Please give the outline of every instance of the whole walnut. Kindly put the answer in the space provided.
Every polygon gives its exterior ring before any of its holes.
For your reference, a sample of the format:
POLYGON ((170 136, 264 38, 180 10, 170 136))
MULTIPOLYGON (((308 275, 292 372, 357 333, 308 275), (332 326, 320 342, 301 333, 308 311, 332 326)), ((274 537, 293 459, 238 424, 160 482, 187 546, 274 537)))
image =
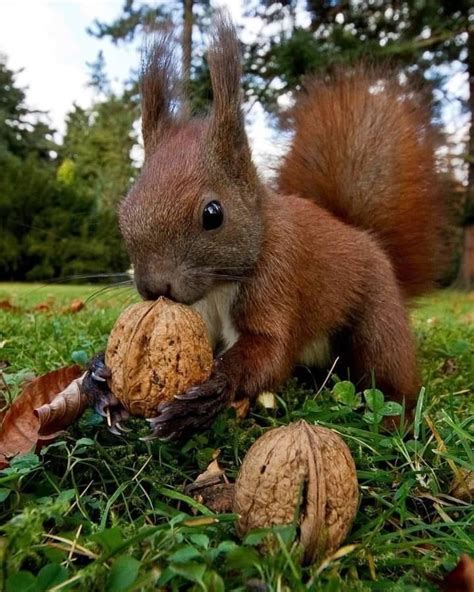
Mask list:
POLYGON ((243 535, 252 529, 295 523, 299 526, 299 539, 304 551, 303 562, 311 563, 337 550, 349 532, 358 507, 358 484, 354 461, 346 444, 334 431, 301 421, 289 425, 270 430, 254 443, 245 457, 237 479, 234 494, 233 511, 240 515, 237 525, 238 534, 243 535))
POLYGON ((110 390, 132 415, 144 417, 154 417, 159 404, 185 392, 189 388, 206 380, 210 377, 213 361, 213 354, 204 322, 199 314, 186 306, 175 303, 164 298, 152 302, 146 301, 130 306, 120 315, 111 332, 106 350, 105 361, 111 372, 109 383, 110 390))

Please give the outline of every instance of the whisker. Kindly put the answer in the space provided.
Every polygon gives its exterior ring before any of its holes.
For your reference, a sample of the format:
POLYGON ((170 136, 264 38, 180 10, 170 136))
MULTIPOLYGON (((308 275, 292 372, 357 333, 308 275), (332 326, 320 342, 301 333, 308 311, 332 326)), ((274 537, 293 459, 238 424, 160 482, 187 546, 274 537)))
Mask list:
POLYGON ((120 282, 100 288, 94 292, 85 300, 85 305, 92 301, 96 299, 100 295, 113 290, 121 286, 128 286, 132 287, 133 283, 132 280, 125 280, 127 281, 120 282))
POLYGON ((43 290, 49 287, 50 285, 65 284, 68 282, 72 282, 76 280, 106 279, 111 278, 130 277, 130 274, 127 272, 117 272, 113 273, 87 274, 79 274, 59 277, 40 281, 41 285, 33 289, 32 293, 43 290))
POLYGON ((213 272, 206 272, 198 270, 195 270, 195 272, 190 274, 195 278, 212 279, 223 281, 228 281, 243 282, 243 283, 251 281, 251 278, 244 276, 213 272))
POLYGON ((116 300, 121 306, 125 300, 132 296, 132 297, 136 295, 136 293, 133 286, 127 286, 123 287, 117 286, 107 292, 103 293, 100 298, 100 302, 104 303, 108 302, 112 300, 116 300))
MULTIPOLYGON (((204 266, 199 268, 201 270, 207 270, 215 272, 219 272, 220 271, 224 272, 228 270, 231 271, 249 271, 254 269, 254 267, 250 266, 226 266, 221 270, 214 268, 216 267, 206 266, 208 267, 204 266)), ((195 270, 198 271, 198 269, 195 270)))
MULTIPOLYGON (((136 302, 137 301, 138 294, 136 291, 131 292, 133 293, 128 294, 124 302, 124 307, 126 307, 134 302, 136 302)), ((138 299, 138 300, 142 300, 140 299, 138 299)))

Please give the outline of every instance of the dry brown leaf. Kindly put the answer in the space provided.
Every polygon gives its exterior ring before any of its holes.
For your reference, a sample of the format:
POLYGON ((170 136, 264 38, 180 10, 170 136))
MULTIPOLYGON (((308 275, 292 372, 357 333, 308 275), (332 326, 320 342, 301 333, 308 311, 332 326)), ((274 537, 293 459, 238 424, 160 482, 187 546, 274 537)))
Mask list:
MULTIPOLYGON (((39 377, 28 384, 5 413, 0 430, 0 468, 8 466, 10 458, 36 448, 38 444, 41 444, 38 432, 41 424, 39 417, 35 414, 34 410, 52 402, 60 392, 67 387, 70 383, 81 375, 83 371, 79 365, 74 365, 56 370, 39 377)), ((57 431, 58 422, 54 424, 57 431)), ((67 427, 63 422, 62 427, 67 427)))
POLYGON ((443 580, 439 585, 441 591, 446 592, 474 592, 474 559, 465 554, 461 556, 457 565, 443 580))
POLYGON ((47 302, 43 302, 34 306, 32 310, 35 312, 50 312, 51 310, 51 304, 47 302))
POLYGON ((0 301, 0 310, 3 310, 13 312, 19 312, 20 308, 17 306, 12 304, 10 300, 5 299, 0 301))
POLYGON ((216 455, 204 472, 199 475, 193 483, 187 486, 185 492, 199 502, 203 504, 216 513, 230 512, 232 508, 234 493, 234 484, 229 482, 217 459, 219 455, 219 450, 216 455))
POLYGON ((247 417, 250 407, 250 401, 247 397, 243 399, 240 399, 231 403, 231 407, 235 409, 237 419, 244 419, 247 417))
POLYGON ((84 301, 80 299, 75 299, 70 303, 69 308, 69 312, 74 313, 76 313, 83 309, 85 305, 84 301))
POLYGON ((217 459, 211 460, 211 462, 203 473, 200 474, 192 484, 194 486, 206 486, 214 483, 221 482, 224 478, 224 471, 221 467, 217 459))
POLYGON ((76 421, 83 413, 88 405, 88 400, 87 395, 82 392, 81 387, 85 373, 74 380, 50 402, 38 408, 34 409, 35 416, 38 417, 40 424, 38 433, 41 440, 50 440, 62 433, 64 429, 76 421))
POLYGON ((192 497, 197 501, 202 504, 215 513, 230 513, 232 510, 234 497, 235 485, 234 483, 218 483, 200 489, 194 492, 192 497))

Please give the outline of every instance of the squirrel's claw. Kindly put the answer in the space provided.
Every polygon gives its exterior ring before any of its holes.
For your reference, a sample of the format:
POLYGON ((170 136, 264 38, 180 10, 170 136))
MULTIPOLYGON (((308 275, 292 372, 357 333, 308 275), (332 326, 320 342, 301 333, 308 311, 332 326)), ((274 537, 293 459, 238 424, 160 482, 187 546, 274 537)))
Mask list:
POLYGON ((106 378, 103 377, 99 374, 95 372, 91 372, 91 378, 97 382, 106 382, 106 378))
POLYGON ((227 375, 217 370, 209 380, 200 385, 193 387, 183 394, 176 397, 171 401, 160 404, 157 409, 158 415, 148 420, 151 425, 152 433, 151 438, 157 438, 164 441, 186 439, 196 432, 201 431, 209 427, 220 412, 228 406, 232 397, 232 391, 227 375))
POLYGON ((90 360, 88 371, 85 376, 82 385, 82 389, 88 398, 90 404, 98 414, 107 419, 107 424, 110 431, 116 435, 121 435, 121 432, 128 431, 119 423, 129 418, 129 414, 115 396, 109 389, 107 379, 111 377, 111 370, 105 365, 104 354, 100 353, 90 360))

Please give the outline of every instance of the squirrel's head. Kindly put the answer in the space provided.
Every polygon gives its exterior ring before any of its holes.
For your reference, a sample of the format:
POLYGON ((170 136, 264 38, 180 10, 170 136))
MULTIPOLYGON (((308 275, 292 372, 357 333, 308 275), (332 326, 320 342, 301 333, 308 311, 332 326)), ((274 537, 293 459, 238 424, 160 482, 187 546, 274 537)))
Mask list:
POLYGON ((120 207, 120 225, 134 268, 137 287, 143 298, 154 299, 161 295, 189 304, 200 299, 217 284, 226 281, 238 281, 249 273, 258 260, 262 239, 261 204, 261 186, 252 161, 241 109, 241 73, 239 44, 234 27, 221 12, 215 21, 208 57, 213 93, 213 103, 210 116, 200 119, 191 119, 175 111, 181 100, 176 91, 174 58, 170 36, 160 37, 146 57, 141 82, 142 104, 142 127, 145 151, 145 160, 141 174, 120 207))

